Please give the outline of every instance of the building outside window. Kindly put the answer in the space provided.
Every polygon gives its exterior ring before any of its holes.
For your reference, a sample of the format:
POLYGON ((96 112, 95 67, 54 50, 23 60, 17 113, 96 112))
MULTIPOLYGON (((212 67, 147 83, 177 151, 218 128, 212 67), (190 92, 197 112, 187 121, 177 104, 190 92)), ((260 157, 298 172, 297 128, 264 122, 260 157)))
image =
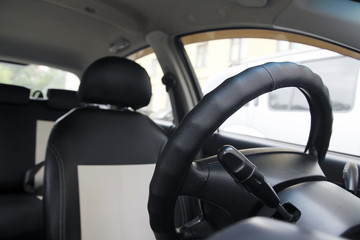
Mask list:
POLYGON ((196 67, 202 67, 206 66, 207 61, 207 57, 208 45, 207 43, 202 43, 197 46, 196 64, 196 67))
POLYGON ((237 38, 233 38, 235 39, 231 39, 230 56, 230 61, 232 62, 236 62, 240 61, 241 57, 241 39, 237 38))
POLYGON ((151 64, 150 66, 149 73, 150 77, 153 77, 157 75, 157 72, 158 60, 155 58, 151 60, 151 64))

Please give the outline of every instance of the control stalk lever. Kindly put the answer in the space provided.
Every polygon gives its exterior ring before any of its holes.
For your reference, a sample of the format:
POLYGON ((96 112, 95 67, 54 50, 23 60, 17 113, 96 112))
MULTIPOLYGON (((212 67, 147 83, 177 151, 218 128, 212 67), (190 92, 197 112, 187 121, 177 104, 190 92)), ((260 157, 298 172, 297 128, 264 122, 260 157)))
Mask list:
POLYGON ((228 145, 225 145, 218 150, 218 158, 220 162, 225 169, 232 177, 237 184, 241 185, 249 192, 265 205, 271 208, 275 208, 284 220, 291 222, 293 220, 293 216, 280 204, 280 200, 278 196, 270 184, 266 180, 263 173, 245 156, 240 152, 233 147, 228 145))
POLYGON ((343 175, 344 185, 345 189, 352 193, 356 195, 358 186, 358 178, 359 172, 357 164, 356 164, 352 162, 347 162, 344 167, 343 170, 343 175))

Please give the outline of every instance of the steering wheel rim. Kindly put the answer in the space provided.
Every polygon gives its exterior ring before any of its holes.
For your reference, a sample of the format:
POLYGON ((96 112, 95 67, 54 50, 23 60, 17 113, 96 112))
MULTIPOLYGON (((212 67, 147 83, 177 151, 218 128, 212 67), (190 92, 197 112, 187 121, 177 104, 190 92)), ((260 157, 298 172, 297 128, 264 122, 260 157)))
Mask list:
POLYGON ((303 92, 309 104, 311 116, 311 127, 308 141, 305 150, 318 159, 319 163, 323 161, 329 145, 333 120, 328 88, 323 83, 320 77, 307 67, 288 62, 282 63, 269 63, 251 68, 224 81, 221 85, 205 96, 199 103, 184 119, 168 141, 157 163, 150 185, 150 190, 148 206, 151 226, 157 239, 177 239, 174 227, 174 209, 176 200, 197 153, 207 138, 230 116, 248 102, 263 94, 280 88, 291 87, 297 87, 303 92))

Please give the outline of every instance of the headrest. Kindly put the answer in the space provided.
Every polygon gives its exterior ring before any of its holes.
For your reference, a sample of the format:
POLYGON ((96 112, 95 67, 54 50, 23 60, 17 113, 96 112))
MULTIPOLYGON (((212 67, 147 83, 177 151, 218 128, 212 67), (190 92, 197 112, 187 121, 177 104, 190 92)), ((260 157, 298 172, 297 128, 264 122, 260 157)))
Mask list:
POLYGON ((29 97, 30 93, 30 89, 29 89, 25 87, 13 85, 3 84, 0 83, 0 102, 4 103, 19 104, 25 104, 29 102, 30 101, 29 97))
POLYGON ((47 97, 48 97, 47 103, 50 108, 62 110, 69 110, 80 105, 80 100, 76 91, 65 90, 59 89, 48 89, 47 93, 47 97))
POLYGON ((135 62, 125 58, 115 57, 105 57, 94 62, 84 72, 79 89, 79 93, 81 101, 89 103, 108 104, 123 107, 129 107, 136 109, 146 106, 149 102, 151 97, 151 86, 150 79, 145 69, 135 62))

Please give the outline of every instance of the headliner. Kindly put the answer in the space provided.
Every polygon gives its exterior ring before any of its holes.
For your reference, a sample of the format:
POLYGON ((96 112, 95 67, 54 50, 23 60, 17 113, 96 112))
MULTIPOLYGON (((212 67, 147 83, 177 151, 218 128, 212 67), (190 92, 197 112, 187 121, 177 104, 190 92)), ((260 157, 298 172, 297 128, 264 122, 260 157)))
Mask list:
POLYGON ((348 29, 352 27, 359 29, 360 20, 358 20, 360 4, 352 1, 336 0, 251 0, 151 0, 45 0, 1 0, 0 5, 0 59, 25 63, 39 63, 64 69, 79 74, 93 61, 101 57, 111 55, 108 48, 124 37, 131 42, 129 47, 116 54, 124 57, 134 51, 147 46, 146 37, 150 32, 161 31, 168 35, 173 36, 212 29, 237 28, 252 28, 281 29, 293 32, 298 32, 319 38, 332 41, 348 48, 360 49, 360 31, 354 31, 352 36, 348 36, 348 29), (338 11, 340 7, 345 11, 338 11))

